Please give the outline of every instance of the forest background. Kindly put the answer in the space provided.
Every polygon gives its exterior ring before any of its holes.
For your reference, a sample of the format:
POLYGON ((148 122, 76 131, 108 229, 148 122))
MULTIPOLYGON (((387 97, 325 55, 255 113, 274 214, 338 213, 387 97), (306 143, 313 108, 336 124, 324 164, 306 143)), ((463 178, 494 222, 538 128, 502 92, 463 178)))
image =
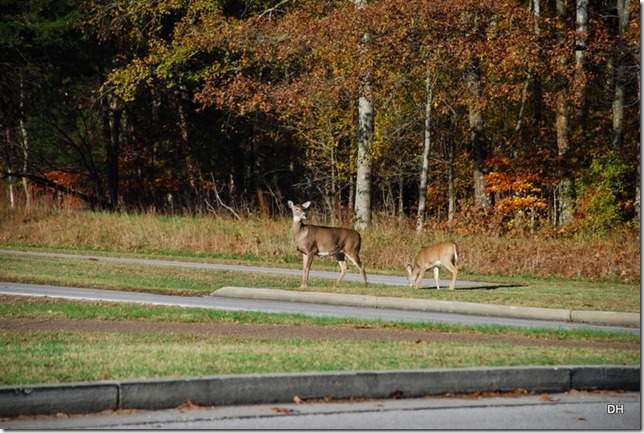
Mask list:
POLYGON ((316 221, 368 229, 374 215, 398 221, 421 233, 443 231, 501 236, 525 236, 536 233, 549 237, 605 236, 617 229, 639 239, 640 131, 640 4, 629 0, 405 0, 169 0, 163 1, 1 0, 0 5, 0 169, 3 174, 3 198, 10 208, 40 203, 84 209, 167 214, 285 217, 287 200, 316 202, 316 221))

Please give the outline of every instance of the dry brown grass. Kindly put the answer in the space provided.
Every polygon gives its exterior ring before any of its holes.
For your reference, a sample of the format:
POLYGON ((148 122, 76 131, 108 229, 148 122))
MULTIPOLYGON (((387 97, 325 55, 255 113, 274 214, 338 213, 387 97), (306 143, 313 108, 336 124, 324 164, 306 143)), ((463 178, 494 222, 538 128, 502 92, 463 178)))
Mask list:
MULTIPOLYGON (((136 253, 149 253, 259 260, 276 263, 299 263, 300 259, 292 244, 289 217, 278 219, 254 218, 239 221, 231 218, 195 217, 170 217, 147 214, 134 215, 70 210, 57 210, 46 207, 36 207, 29 211, 22 209, 11 210, 0 207, 0 245, 136 253)), ((405 265, 422 246, 444 239, 453 239, 459 244, 461 265, 464 272, 476 275, 510 276, 525 275, 535 277, 635 283, 640 279, 640 239, 638 230, 617 231, 603 237, 579 239, 547 236, 540 234, 521 237, 498 237, 481 234, 460 234, 447 231, 415 235, 413 224, 404 220, 394 220, 377 216, 371 228, 362 232, 363 246, 361 255, 369 269, 401 271, 405 265)), ((323 224, 327 221, 316 221, 313 214, 313 222, 323 224)))

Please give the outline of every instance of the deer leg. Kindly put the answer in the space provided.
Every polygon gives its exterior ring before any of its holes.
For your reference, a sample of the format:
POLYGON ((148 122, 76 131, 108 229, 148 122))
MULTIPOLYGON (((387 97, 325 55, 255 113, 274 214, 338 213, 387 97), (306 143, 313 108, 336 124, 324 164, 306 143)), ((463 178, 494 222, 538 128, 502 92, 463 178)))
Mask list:
POLYGON ((452 273, 452 280, 450 284, 450 290, 454 290, 456 280, 458 272, 458 266, 454 264, 450 263, 444 263, 445 267, 452 273))
POLYGON ((365 287, 368 288, 368 284, 366 272, 365 268, 361 262, 361 261, 358 255, 356 253, 356 257, 354 258, 347 254, 346 255, 360 270, 362 276, 365 283, 365 287))
POLYGON ((338 263, 340 267, 340 274, 336 281, 333 287, 337 287, 340 282, 344 277, 347 272, 347 265, 346 260, 338 258, 338 263))
POLYGON ((434 278, 436 283, 437 290, 440 290, 439 277, 439 268, 437 265, 433 270, 434 274, 434 278))
POLYGON ((419 289, 426 270, 424 267, 422 267, 416 279, 416 283, 415 288, 418 289, 419 289))
POLYGON ((302 283, 300 287, 301 288, 307 288, 308 286, 308 278, 310 269, 314 256, 314 254, 303 254, 303 272, 302 283))

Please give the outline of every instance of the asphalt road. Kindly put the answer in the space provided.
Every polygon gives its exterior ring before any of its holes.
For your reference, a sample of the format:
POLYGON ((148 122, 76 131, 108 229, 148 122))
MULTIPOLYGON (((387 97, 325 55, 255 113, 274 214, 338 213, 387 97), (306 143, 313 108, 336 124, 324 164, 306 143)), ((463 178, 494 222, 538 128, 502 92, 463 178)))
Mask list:
POLYGON ((373 319, 407 322, 433 322, 472 325, 488 324, 535 328, 564 329, 580 328, 619 331, 639 333, 639 328, 593 325, 581 323, 574 323, 501 317, 482 316, 463 314, 378 308, 357 307, 298 302, 244 299, 219 297, 196 297, 174 296, 135 292, 106 290, 87 288, 74 288, 55 286, 0 282, 0 294, 30 296, 41 296, 79 300, 117 302, 187 307, 234 311, 255 311, 273 313, 288 313, 331 317, 373 319))
POLYGON ((569 429, 585 430, 590 429, 613 430, 624 429, 641 430, 640 392, 604 392, 600 393, 570 392, 549 394, 458 398, 437 397, 294 404, 268 404, 248 406, 232 406, 185 408, 151 411, 128 411, 61 417, 38 417, 0 422, 0 429, 28 429, 32 430, 53 429, 176 429, 185 430, 194 429, 225 430, 242 429, 285 430, 290 429, 307 430, 313 427, 319 430, 332 429, 387 430, 414 429, 491 429, 529 429, 533 430, 552 429, 560 430, 569 429))

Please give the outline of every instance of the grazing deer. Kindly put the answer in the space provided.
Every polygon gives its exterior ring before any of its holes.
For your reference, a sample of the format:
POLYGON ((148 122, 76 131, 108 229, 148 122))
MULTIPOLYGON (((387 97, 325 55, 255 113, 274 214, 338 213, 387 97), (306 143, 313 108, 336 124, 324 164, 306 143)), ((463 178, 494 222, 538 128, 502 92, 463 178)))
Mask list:
POLYGON ((289 200, 288 205, 293 214, 293 221, 292 230, 297 250, 303 254, 303 275, 301 288, 306 288, 308 284, 308 279, 310 268, 315 255, 324 256, 333 255, 337 260, 341 270, 340 274, 334 285, 337 286, 343 278, 347 271, 346 256, 360 269, 366 287, 368 287, 366 272, 360 260, 359 253, 361 246, 361 235, 354 229, 308 225, 303 223, 307 215, 307 210, 311 204, 310 200, 302 204, 295 204, 289 200))
POLYGON ((457 261, 458 263, 457 244, 452 241, 445 241, 425 247, 418 253, 414 259, 413 266, 408 263, 406 267, 408 274, 409 288, 413 287, 415 282, 415 288, 418 289, 426 271, 433 268, 437 289, 440 289, 439 282, 439 269, 441 265, 446 267, 452 274, 452 280, 449 288, 453 291, 455 284, 458 271, 457 261))

